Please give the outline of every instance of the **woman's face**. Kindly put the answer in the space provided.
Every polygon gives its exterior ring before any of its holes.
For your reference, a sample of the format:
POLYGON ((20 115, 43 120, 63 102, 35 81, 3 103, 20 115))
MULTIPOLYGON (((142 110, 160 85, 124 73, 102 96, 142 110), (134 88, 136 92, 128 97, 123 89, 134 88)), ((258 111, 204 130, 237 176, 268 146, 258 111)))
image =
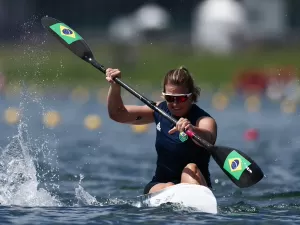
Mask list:
POLYGON ((192 98, 191 94, 189 93, 187 88, 183 86, 170 84, 171 83, 167 83, 165 86, 165 95, 164 97, 167 102, 167 106, 170 111, 174 116, 181 117, 185 116, 188 112, 193 102, 192 103, 192 98), (190 94, 190 95, 186 95, 189 94, 190 94))

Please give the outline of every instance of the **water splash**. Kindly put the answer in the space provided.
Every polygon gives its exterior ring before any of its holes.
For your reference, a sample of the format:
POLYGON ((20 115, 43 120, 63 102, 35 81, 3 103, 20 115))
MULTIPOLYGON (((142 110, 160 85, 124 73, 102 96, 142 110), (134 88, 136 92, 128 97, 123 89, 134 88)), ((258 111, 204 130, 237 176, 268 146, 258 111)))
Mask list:
POLYGON ((128 200, 124 200, 117 198, 106 198, 102 197, 97 200, 96 197, 93 196, 86 191, 85 190, 81 185, 82 181, 84 178, 85 177, 81 174, 79 175, 80 179, 78 185, 75 189, 75 196, 78 201, 77 205, 94 206, 100 206, 119 205, 129 205, 136 206, 136 203, 132 201, 128 200))
MULTIPOLYGON (((3 149, 1 149, 0 156, 1 159, 0 164, 0 204, 3 205, 37 206, 58 206, 61 204, 57 198, 47 190, 51 185, 46 184, 52 184, 53 179, 48 180, 48 182, 42 182, 46 174, 51 174, 54 170, 48 170, 48 172, 40 174, 36 169, 42 167, 42 165, 39 161, 39 157, 40 153, 45 156, 51 152, 50 148, 45 148, 47 141, 40 147, 36 144, 39 144, 39 139, 32 140, 28 132, 28 118, 23 114, 26 110, 25 106, 28 102, 26 100, 21 102, 20 107, 22 113, 20 122, 17 128, 17 134, 11 138, 10 143, 3 149)), ((44 163, 47 162, 47 158, 44 158, 44 163)))
POLYGON ((78 201, 78 204, 81 205, 99 205, 97 206, 103 205, 97 201, 97 199, 84 190, 84 189, 81 185, 81 183, 84 178, 85 177, 81 174, 80 173, 80 178, 79 182, 78 187, 75 188, 75 196, 78 201))

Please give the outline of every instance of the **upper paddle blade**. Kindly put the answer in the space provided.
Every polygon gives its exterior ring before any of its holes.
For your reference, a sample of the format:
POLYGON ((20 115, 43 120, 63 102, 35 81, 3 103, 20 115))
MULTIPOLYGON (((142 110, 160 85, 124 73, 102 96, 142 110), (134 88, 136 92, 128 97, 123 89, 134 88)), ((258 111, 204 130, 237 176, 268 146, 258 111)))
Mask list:
POLYGON ((264 176, 263 172, 257 164, 248 156, 244 153, 238 150, 232 148, 220 146, 214 146, 211 150, 212 156, 216 162, 224 172, 238 187, 243 188, 249 187, 259 182, 264 176))
POLYGON ((66 47, 79 57, 87 61, 94 58, 93 54, 91 50, 82 37, 76 32, 68 26, 60 21, 54 18, 48 17, 46 16, 41 19, 41 22, 44 27, 45 28, 51 33, 66 47))

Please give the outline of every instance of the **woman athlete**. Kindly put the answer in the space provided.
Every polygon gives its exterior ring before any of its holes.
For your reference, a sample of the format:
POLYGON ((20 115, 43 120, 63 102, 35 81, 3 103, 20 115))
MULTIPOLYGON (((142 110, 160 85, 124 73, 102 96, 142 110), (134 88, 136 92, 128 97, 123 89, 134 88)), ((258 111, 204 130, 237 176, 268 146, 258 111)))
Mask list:
POLYGON ((121 73, 119 69, 108 68, 106 71, 106 78, 110 85, 107 98, 108 104, 108 112, 111 119, 119 123, 134 124, 141 124, 156 123, 156 140, 155 145, 157 153, 157 165, 155 173, 151 181, 144 187, 144 194, 156 192, 170 186, 180 183, 185 183, 203 185, 211 188, 209 165, 210 155, 208 151, 188 137, 184 132, 186 129, 190 129, 198 135, 212 144, 215 143, 217 135, 217 125, 214 119, 205 111, 196 105, 197 100, 200 94, 200 89, 195 86, 193 78, 186 68, 182 67, 178 69, 171 69, 163 78, 162 94, 164 101, 156 103, 157 107, 178 120, 175 126, 167 119, 147 106, 129 105, 124 105, 121 96, 121 87, 112 80, 116 77, 121 78, 121 73))

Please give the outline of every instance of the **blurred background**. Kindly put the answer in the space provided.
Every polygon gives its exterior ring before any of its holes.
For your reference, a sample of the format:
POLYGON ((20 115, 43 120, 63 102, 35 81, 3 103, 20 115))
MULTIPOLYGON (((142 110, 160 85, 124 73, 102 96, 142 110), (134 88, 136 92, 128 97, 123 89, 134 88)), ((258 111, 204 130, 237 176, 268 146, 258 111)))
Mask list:
POLYGON ((64 96, 71 96, 74 101, 86 102, 94 96, 104 103, 108 85, 98 71, 75 56, 61 45, 42 28, 39 20, 46 15, 59 19, 81 34, 90 46, 99 62, 108 67, 118 67, 123 73, 123 79, 139 91, 155 100, 160 97, 162 76, 169 70, 184 65, 192 72, 198 85, 202 88, 202 99, 207 99, 215 109, 224 110, 234 101, 239 98, 248 111, 259 111, 263 99, 278 103, 278 109, 286 113, 296 113, 300 92, 298 77, 298 67, 300 54, 298 50, 300 21, 300 3, 296 0, 175 0, 124 1, 116 0, 102 0, 77 3, 69 0, 37 1, 0 0, 0 54, 1 90, 4 96, 18 95, 23 85, 37 93, 64 96))

